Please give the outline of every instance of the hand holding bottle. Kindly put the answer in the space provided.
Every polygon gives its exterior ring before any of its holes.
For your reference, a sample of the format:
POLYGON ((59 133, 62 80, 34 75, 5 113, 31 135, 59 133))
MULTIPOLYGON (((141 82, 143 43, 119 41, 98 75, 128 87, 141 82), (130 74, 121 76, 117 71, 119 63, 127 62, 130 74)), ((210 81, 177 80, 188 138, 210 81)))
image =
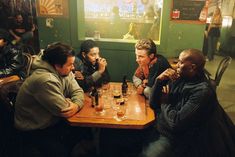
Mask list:
POLYGON ((98 70, 101 74, 104 72, 107 65, 107 62, 105 58, 99 58, 97 62, 99 67, 98 70))

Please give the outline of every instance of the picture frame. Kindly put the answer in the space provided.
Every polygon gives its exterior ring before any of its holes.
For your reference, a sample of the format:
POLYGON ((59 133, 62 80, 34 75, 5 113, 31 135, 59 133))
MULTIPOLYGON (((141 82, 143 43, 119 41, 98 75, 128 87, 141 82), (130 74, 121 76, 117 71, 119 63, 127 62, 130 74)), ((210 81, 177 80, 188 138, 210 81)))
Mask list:
POLYGON ((37 16, 45 16, 49 17, 47 16, 54 17, 68 17, 68 0, 38 0, 37 3, 37 16))
POLYGON ((184 23, 190 23, 205 24, 207 19, 208 14, 208 10, 209 0, 183 0, 185 1, 177 0, 173 0, 173 2, 171 12, 171 20, 175 22, 184 23))

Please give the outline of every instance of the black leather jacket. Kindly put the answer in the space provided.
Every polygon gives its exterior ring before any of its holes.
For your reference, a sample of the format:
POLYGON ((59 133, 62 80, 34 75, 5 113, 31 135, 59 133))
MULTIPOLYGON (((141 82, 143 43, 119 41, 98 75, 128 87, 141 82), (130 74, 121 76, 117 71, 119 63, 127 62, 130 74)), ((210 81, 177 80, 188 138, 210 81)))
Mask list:
POLYGON ((9 44, 1 48, 0 49, 0 78, 1 78, 13 75, 17 75, 21 77, 24 77, 24 73, 21 70, 23 67, 24 62, 21 49, 15 45, 9 44))

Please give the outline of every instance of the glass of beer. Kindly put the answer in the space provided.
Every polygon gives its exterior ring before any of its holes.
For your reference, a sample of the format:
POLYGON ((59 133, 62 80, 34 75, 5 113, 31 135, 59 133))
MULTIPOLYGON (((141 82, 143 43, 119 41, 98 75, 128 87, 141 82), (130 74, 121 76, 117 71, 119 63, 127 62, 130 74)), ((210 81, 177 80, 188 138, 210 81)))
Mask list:
POLYGON ((119 106, 116 110, 116 116, 115 114, 114 119, 118 120, 116 121, 121 121, 126 119, 126 104, 121 104, 123 105, 119 105, 119 106))
POLYGON ((95 110, 95 113, 98 115, 104 115, 105 113, 104 106, 101 104, 97 104, 99 105, 94 106, 95 110))

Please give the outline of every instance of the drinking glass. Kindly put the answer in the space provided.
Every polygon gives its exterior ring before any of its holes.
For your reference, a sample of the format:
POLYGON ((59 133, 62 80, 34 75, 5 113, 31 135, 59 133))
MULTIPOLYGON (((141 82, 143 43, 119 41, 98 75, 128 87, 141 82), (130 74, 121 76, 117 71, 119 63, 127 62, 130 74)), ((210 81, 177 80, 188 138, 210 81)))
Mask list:
POLYGON ((96 105, 94 108, 95 110, 95 114, 100 115, 104 115, 105 113, 104 106, 102 104, 98 104, 100 105, 96 105))
POLYGON ((114 119, 118 121, 122 121, 126 119, 126 104, 122 104, 124 105, 119 105, 116 111, 116 115, 114 115, 114 119))
POLYGON ((127 84, 128 82, 128 92, 127 90, 128 95, 135 94, 136 93, 136 89, 134 83, 132 81, 128 80, 127 84))
POLYGON ((110 88, 110 84, 108 82, 104 82, 102 85, 102 90, 104 93, 108 92, 110 88))

